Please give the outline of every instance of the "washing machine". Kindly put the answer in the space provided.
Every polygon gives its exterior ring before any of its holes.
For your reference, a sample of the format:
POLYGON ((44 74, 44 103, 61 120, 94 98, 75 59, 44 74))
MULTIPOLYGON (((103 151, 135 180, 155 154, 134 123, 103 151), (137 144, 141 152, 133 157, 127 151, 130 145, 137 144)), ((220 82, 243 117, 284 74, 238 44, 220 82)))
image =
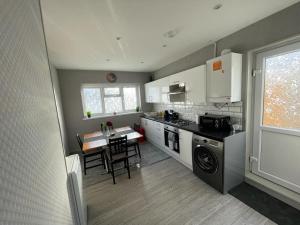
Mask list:
POLYGON ((205 182, 222 193, 227 193, 230 189, 243 182, 244 178, 245 169, 244 164, 245 160, 244 147, 244 135, 245 134, 241 133, 227 138, 222 141, 220 141, 193 134, 193 138, 192 147, 193 169, 193 173, 205 182))
POLYGON ((193 138, 193 170, 194 174, 207 183, 213 187, 223 193, 223 142, 217 141, 211 139, 196 135, 194 135, 193 138))

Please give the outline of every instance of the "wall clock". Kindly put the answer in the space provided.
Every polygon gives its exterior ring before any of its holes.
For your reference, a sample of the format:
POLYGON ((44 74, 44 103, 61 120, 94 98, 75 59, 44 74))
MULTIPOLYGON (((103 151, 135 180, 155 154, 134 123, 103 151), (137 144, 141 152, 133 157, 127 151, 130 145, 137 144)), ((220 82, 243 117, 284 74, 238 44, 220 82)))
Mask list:
POLYGON ((117 76, 113 73, 107 73, 106 78, 108 82, 112 83, 116 82, 117 78, 117 76))

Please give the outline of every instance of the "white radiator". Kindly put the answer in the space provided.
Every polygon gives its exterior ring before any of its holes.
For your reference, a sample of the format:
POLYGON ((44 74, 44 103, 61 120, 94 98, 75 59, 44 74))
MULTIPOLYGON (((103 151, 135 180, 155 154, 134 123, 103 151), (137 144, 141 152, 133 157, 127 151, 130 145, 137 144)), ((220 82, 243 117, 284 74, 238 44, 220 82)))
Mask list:
POLYGON ((74 155, 73 155, 66 157, 66 161, 68 174, 68 182, 67 180, 68 186, 69 196, 71 204, 73 217, 74 219, 74 223, 77 225, 87 225, 87 206, 86 206, 83 194, 82 187, 82 173, 80 161, 78 154, 74 155))

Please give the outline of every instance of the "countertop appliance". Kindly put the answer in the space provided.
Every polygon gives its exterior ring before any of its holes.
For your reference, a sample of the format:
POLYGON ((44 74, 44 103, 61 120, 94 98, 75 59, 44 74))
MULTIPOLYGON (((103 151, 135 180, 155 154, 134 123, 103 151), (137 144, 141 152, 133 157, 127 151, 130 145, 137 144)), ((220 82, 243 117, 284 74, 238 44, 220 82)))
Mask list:
POLYGON ((164 113, 164 120, 169 121, 170 119, 170 115, 168 110, 165 110, 164 113))
POLYGON ((173 121, 180 119, 179 118, 179 114, 176 112, 172 110, 170 110, 170 120, 173 121))
POLYGON ((172 127, 174 126, 165 125, 164 130, 164 138, 165 146, 170 150, 178 154, 180 153, 179 142, 179 133, 178 128, 172 127))
POLYGON ((165 120, 168 121, 174 121, 179 119, 179 114, 176 112, 172 110, 165 110, 164 117, 165 120))
POLYGON ((219 141, 200 136, 194 134, 192 141, 192 149, 193 171, 195 175, 196 175, 205 182, 221 192, 222 193, 227 193, 230 189, 244 181, 245 157, 245 151, 244 147, 245 143, 245 132, 242 132, 224 139, 224 141, 219 141))
POLYGON ((67 176, 68 190, 70 198, 71 203, 72 201, 71 208, 73 217, 75 225, 86 225, 87 223, 87 207, 84 200, 83 196, 82 187, 82 173, 80 161, 78 153, 77 154, 66 157, 67 172, 68 174, 67 176))
POLYGON ((231 130, 230 116, 216 115, 210 114, 206 114, 202 116, 200 116, 200 124, 203 128, 208 130, 223 131, 227 131, 231 130))

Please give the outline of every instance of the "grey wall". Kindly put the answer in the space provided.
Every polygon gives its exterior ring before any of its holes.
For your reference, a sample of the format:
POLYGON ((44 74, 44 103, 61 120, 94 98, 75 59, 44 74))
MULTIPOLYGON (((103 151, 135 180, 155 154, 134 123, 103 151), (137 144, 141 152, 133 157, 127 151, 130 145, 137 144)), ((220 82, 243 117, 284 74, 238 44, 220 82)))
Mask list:
MULTIPOLYGON (((108 120, 112 121, 115 127, 128 125, 132 125, 135 123, 140 122, 140 114, 121 115, 105 118, 96 118, 87 120, 83 120, 83 111, 81 97, 81 85, 85 83, 107 83, 106 78, 106 71, 101 71, 67 70, 58 70, 58 74, 62 99, 63 110, 64 114, 68 139, 69 153, 78 152, 79 150, 78 144, 75 139, 76 133, 83 133, 92 132, 100 129, 100 123, 108 120)), ((144 100, 145 98, 144 83, 149 82, 151 74, 147 73, 125 72, 114 72, 118 78, 117 83, 139 83, 141 88, 142 111, 148 111, 152 110, 152 104, 146 104, 144 100)))
POLYGON ((63 112, 61 97, 61 93, 59 83, 57 72, 56 68, 52 65, 51 66, 51 72, 53 87, 54 92, 55 100, 57 111, 60 128, 61 136, 64 149, 65 152, 69 149, 68 144, 66 130, 64 117, 63 112))
POLYGON ((67 176, 53 92, 42 26, 39 0, 0 0, 0 120, 0 220, 0 224, 24 224, 29 225, 34 224, 47 225, 52 224, 69 225, 73 224, 71 215, 67 189, 67 176))
POLYGON ((170 75, 189 69, 197 66, 205 64, 207 60, 213 58, 214 54, 214 45, 209 45, 189 55, 170 64, 162 68, 154 73, 154 78, 157 79, 170 75))
MULTIPOLYGON (((299 24, 300 18, 300 2, 294 5, 253 24, 220 40, 217 43, 218 55, 224 49, 232 49, 233 52, 242 53, 243 54, 243 101, 245 100, 246 94, 246 77, 247 73, 246 68, 246 55, 247 51, 290 37, 294 35, 300 34, 300 28, 299 24)), ((194 53, 166 66, 155 72, 154 77, 156 79, 200 65, 204 64, 209 59, 213 57, 213 46, 211 45, 199 50, 194 53)))

